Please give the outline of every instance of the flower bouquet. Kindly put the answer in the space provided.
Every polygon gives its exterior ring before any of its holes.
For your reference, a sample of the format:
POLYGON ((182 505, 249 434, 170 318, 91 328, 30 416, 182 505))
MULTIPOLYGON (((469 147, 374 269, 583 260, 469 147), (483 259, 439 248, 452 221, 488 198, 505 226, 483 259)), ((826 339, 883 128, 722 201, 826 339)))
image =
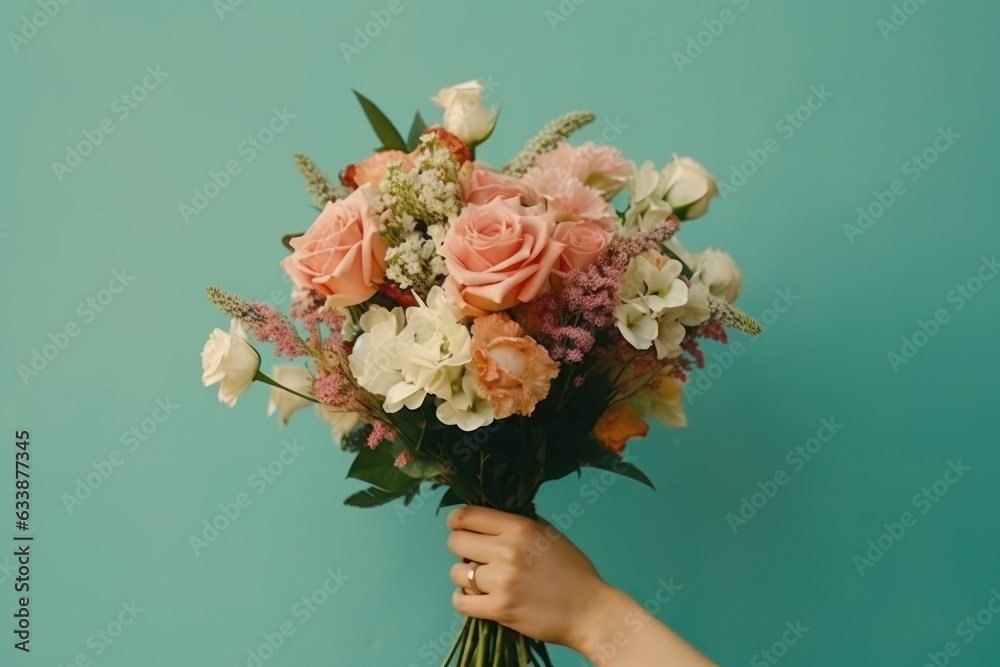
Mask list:
MULTIPOLYGON (((202 353, 205 386, 219 382, 219 399, 231 407, 255 380, 272 386, 268 413, 279 412, 282 423, 311 403, 332 426, 334 439, 354 457, 347 475, 369 485, 345 499, 348 506, 371 507, 398 500, 407 505, 423 490, 443 489, 439 507, 468 503, 536 517, 533 500, 541 485, 589 467, 613 471, 652 486, 651 480, 623 455, 627 440, 648 434, 647 417, 683 428, 682 392, 692 370, 705 365, 700 340, 726 341, 728 327, 756 335, 760 326, 732 304, 742 289, 742 276, 728 254, 713 250, 691 255, 673 239, 684 222, 704 215, 717 189, 712 176, 694 160, 680 156, 663 169, 630 163, 613 147, 589 142, 573 147, 566 140, 596 116, 574 111, 547 124, 508 164, 497 170, 476 159, 476 151, 492 135, 498 114, 482 105, 483 86, 474 81, 443 90, 432 100, 444 109, 443 123, 427 127, 418 111, 405 138, 371 100, 355 93, 382 146, 371 157, 345 167, 335 183, 305 155, 294 156, 320 213, 306 230, 283 238, 291 253, 280 263, 294 285, 289 317, 267 303, 247 301, 211 286, 209 299, 232 320, 229 332, 216 329, 202 353), (274 345, 276 355, 305 363, 278 366, 267 376, 247 336, 274 345)), ((491 622, 467 619, 443 665, 551 665, 545 644, 491 622)))

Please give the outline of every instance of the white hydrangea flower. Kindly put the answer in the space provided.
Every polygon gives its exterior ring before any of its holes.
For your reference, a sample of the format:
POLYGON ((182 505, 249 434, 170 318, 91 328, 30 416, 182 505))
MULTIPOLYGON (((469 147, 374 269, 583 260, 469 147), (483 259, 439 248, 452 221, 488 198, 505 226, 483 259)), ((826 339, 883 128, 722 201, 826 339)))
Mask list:
POLYGON ((701 164, 691 158, 675 155, 674 160, 661 171, 657 171, 653 163, 648 161, 638 168, 629 183, 630 205, 625 215, 625 227, 628 232, 643 231, 662 221, 674 212, 681 220, 691 220, 703 215, 708 211, 710 199, 718 194, 718 185, 714 178, 701 164))
POLYGON ((627 189, 630 196, 630 205, 625 214, 624 225, 627 232, 644 231, 663 221, 673 213, 673 208, 666 200, 667 189, 660 172, 656 170, 655 165, 650 161, 646 161, 640 167, 636 169, 634 175, 628 182, 627 189))
POLYGON ((656 319, 644 302, 628 302, 621 305, 615 310, 616 325, 623 336, 634 348, 641 350, 649 349, 659 332, 659 327, 656 319))
POLYGON ((683 268, 679 261, 656 255, 655 264, 644 254, 633 257, 624 276, 620 297, 624 303, 642 302, 654 317, 658 317, 665 310, 682 306, 688 301, 688 285, 680 278, 683 268))
POLYGON ((438 285, 430 290, 426 300, 419 305, 406 309, 406 324, 397 336, 403 381, 395 386, 391 392, 393 402, 406 401, 408 408, 413 401, 419 404, 428 393, 449 401, 456 391, 460 391, 465 364, 471 361, 471 333, 465 325, 460 323, 464 315, 448 301, 445 291, 438 285))
POLYGON ((494 422, 494 413, 491 403, 478 395, 475 389, 475 379, 472 373, 465 371, 459 384, 448 399, 438 398, 436 415, 443 424, 454 425, 465 431, 473 431, 494 422))

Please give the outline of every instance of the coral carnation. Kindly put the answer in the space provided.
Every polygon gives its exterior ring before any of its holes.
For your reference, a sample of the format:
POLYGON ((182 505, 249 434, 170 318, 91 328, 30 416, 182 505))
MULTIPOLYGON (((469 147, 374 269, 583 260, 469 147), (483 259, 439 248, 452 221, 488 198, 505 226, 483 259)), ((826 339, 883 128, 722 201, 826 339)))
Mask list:
POLYGON ((477 392, 492 405, 495 418, 500 419, 516 414, 528 416, 532 413, 536 405, 548 395, 552 381, 558 374, 559 364, 551 359, 545 349, 529 336, 524 336, 524 330, 504 314, 497 313, 477 318, 472 325, 472 359, 466 367, 475 375, 477 392))

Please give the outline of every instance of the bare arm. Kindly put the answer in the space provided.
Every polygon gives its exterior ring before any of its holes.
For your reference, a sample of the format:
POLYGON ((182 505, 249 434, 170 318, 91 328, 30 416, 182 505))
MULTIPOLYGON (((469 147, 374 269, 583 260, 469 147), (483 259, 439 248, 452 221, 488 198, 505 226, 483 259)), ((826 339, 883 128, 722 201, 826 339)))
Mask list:
MULTIPOLYGON (((458 589, 453 596, 454 607, 466 616, 493 620, 533 638, 569 647, 584 655, 599 667, 654 667, 659 665, 675 667, 709 667, 715 665, 626 594, 607 584, 584 554, 567 538, 549 524, 483 507, 461 507, 448 516, 448 525, 452 532, 448 540, 449 549, 461 557, 480 564, 476 572, 476 582, 483 595, 473 595, 458 589)), ((471 563, 459 562, 451 567, 451 580, 460 587, 468 586, 471 563)))

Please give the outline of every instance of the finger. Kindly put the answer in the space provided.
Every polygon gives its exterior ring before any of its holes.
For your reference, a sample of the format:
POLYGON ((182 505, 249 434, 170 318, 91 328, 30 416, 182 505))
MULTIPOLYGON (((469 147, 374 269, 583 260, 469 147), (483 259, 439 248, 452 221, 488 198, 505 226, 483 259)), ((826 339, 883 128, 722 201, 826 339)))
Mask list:
POLYGON ((496 537, 463 530, 455 530, 448 536, 447 543, 448 549, 458 556, 473 561, 484 564, 495 560, 498 556, 498 547, 502 547, 496 537))
POLYGON ((464 506, 451 511, 448 517, 447 524, 450 529, 455 530, 460 529, 490 535, 499 535, 517 525, 522 518, 499 510, 478 506, 464 506))
MULTIPOLYGON (((469 574, 473 567, 473 563, 460 562, 452 565, 450 572, 450 580, 457 586, 465 590, 470 594, 476 594, 470 581, 469 574)), ((476 568, 475 579, 475 584, 481 594, 487 594, 491 591, 496 590, 492 569, 496 566, 486 565, 480 565, 476 568)))
POLYGON ((491 595, 468 595, 464 594, 459 590, 455 590, 452 596, 452 602, 454 607, 458 612, 467 617, 491 620, 497 620, 496 608, 497 606, 491 595))

